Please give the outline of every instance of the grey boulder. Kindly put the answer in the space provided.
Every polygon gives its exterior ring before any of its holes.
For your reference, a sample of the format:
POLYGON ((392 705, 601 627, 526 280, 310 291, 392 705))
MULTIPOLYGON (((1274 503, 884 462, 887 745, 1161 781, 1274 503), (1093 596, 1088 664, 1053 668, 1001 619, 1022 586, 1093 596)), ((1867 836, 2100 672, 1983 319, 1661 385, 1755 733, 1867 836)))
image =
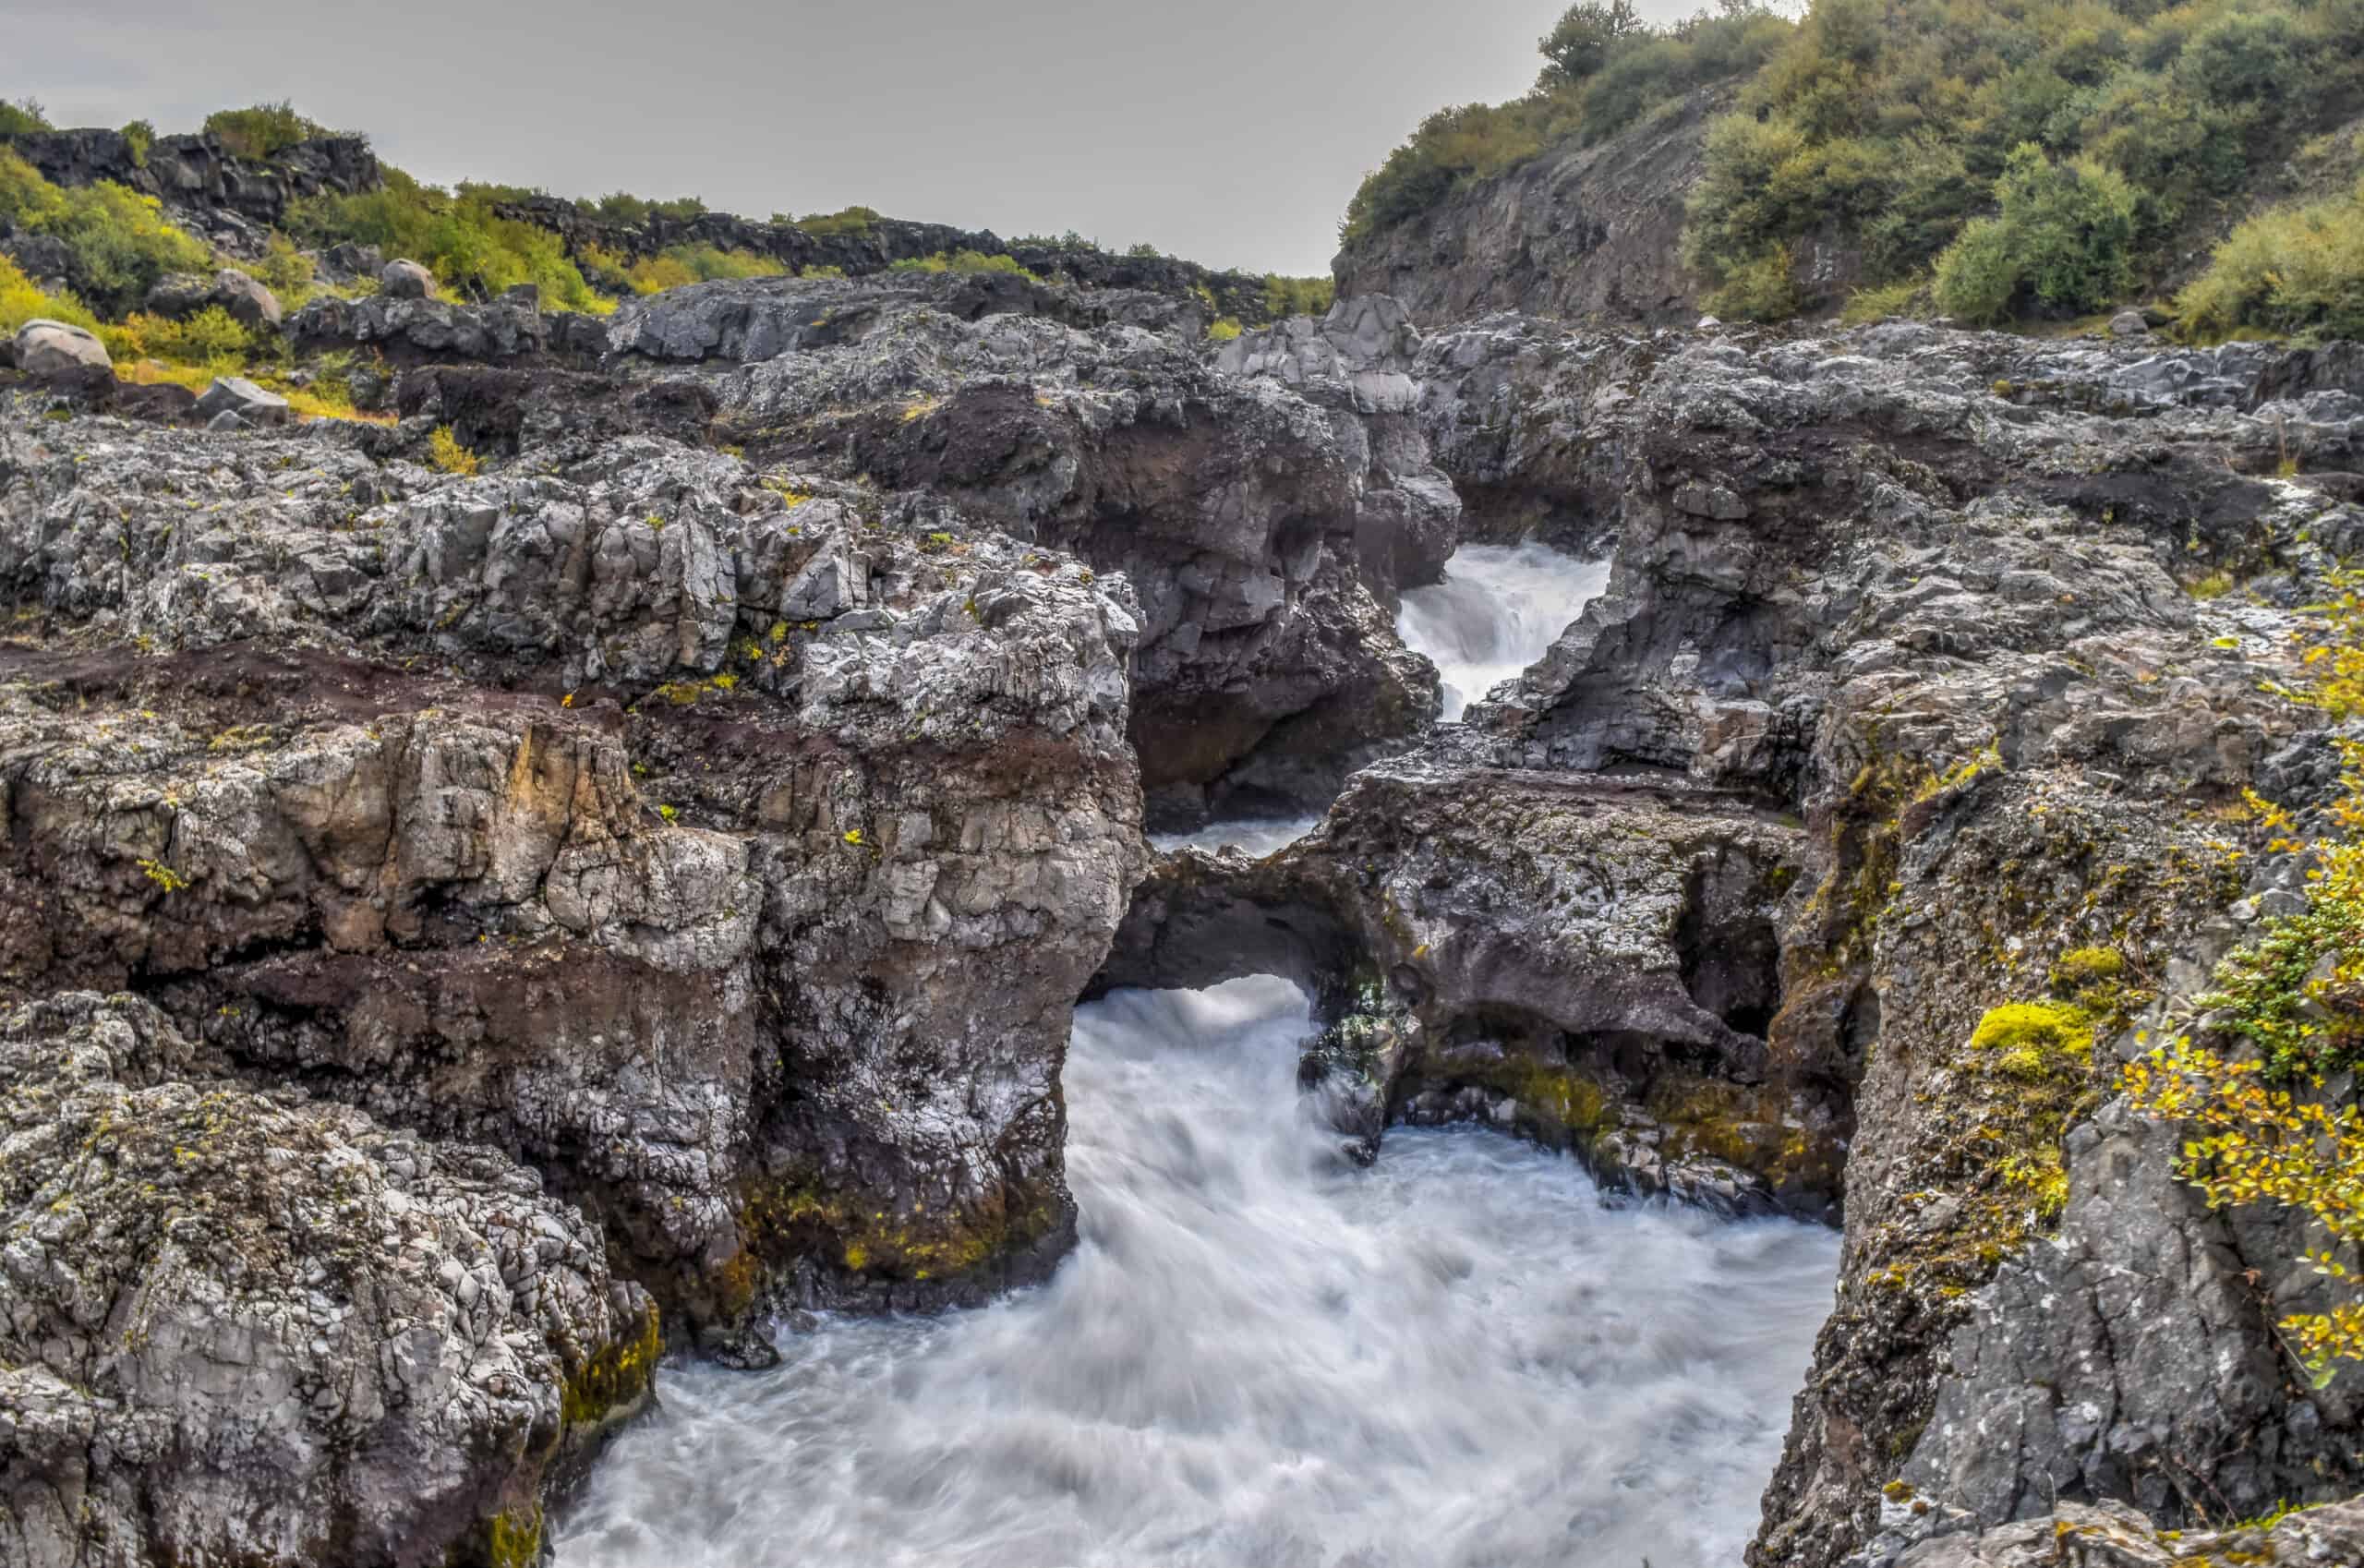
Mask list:
POLYGON ((224 414, 235 416, 240 423, 257 426, 282 426, 292 422, 292 410, 286 399, 266 391, 242 377, 218 378, 196 404, 196 413, 212 422, 224 414))
POLYGON ((33 319, 20 327, 14 340, 16 367, 29 375, 41 376, 69 373, 87 368, 112 369, 112 359, 103 344, 86 329, 47 319, 33 319))
POLYGON ((404 259, 388 262, 379 274, 381 293, 394 298, 426 298, 431 295, 434 284, 433 275, 420 263, 404 259))

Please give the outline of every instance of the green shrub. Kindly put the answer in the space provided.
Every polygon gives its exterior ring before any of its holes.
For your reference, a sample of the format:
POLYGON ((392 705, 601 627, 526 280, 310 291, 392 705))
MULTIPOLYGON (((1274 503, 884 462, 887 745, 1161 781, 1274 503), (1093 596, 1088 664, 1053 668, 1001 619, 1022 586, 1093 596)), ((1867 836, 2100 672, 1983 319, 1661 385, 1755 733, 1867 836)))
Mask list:
POLYGON ((285 309, 296 309, 311 291, 316 269, 313 258, 297 249, 283 234, 273 232, 268 240, 263 257, 245 266, 249 274, 272 292, 285 309))
POLYGON ((289 232, 318 246, 344 242, 377 246, 387 255, 411 258, 430 269, 443 286, 462 295, 486 298, 520 283, 536 283, 547 308, 593 312, 613 309, 613 304, 592 288, 557 235, 537 225, 495 216, 494 205, 515 198, 515 188, 464 184, 449 192, 421 184, 400 170, 386 165, 380 189, 353 194, 319 196, 292 205, 283 223, 289 232))
POLYGON ((1207 330, 1207 335, 1211 340, 1220 343, 1226 343, 1236 340, 1243 334, 1244 327, 1236 318, 1220 318, 1210 324, 1207 330))
POLYGON ((1538 46, 1559 80, 1574 83, 1593 76, 1608 65, 1621 45, 1644 30, 1645 24, 1629 0, 1576 0, 1538 46))
POLYGON ((12 336, 26 321, 37 319, 54 320, 97 332, 101 325, 97 318, 71 295, 44 293, 7 257, 0 254, 0 336, 12 336))
POLYGON ((2317 203, 2274 208, 2238 225, 2216 249, 2205 272, 2177 296, 2182 329, 2204 342, 2244 333, 2293 333, 2364 338, 2364 182, 2346 197, 2317 203))
POLYGON ((683 197, 662 200, 651 200, 623 192, 614 192, 598 199, 591 208, 601 217, 616 222, 643 226, 653 217, 682 222, 706 214, 707 209, 702 199, 695 197, 683 197))
POLYGON ((332 134, 324 127, 297 113, 288 101, 272 103, 262 103, 241 109, 217 111, 205 120, 203 131, 219 139, 232 152, 248 159, 264 160, 302 142, 332 134))
POLYGON ((78 295, 106 314, 118 314, 135 306, 160 276, 168 271, 198 271, 211 266, 211 253, 206 246, 161 219, 159 202, 110 181, 63 189, 51 185, 15 152, 0 148, 0 221, 63 241, 69 255, 68 281, 78 295))
POLYGON ((818 236, 868 235, 882 217, 877 211, 865 206, 848 206, 835 213, 816 213, 794 220, 783 220, 776 214, 774 222, 790 221, 809 234, 818 236))
POLYGON ((1799 300, 1794 280, 1794 259, 1787 245, 1778 245, 1729 271, 1723 283, 1707 296, 1708 309, 1721 316, 1765 322, 1784 320, 1797 312, 1799 300))
POLYGON ((147 119, 136 119, 122 127, 119 133, 124 138, 133 163, 143 167, 157 135, 154 126, 147 119))
POLYGON ((219 374, 237 374, 254 345, 253 332, 218 306, 210 306, 181 321, 146 313, 135 312, 119 324, 100 330, 112 356, 124 362, 151 357, 173 363, 205 367, 219 374))
POLYGON ((46 131, 53 128, 40 103, 30 97, 15 101, 0 100, 0 140, 24 133, 46 131))
POLYGON ((2091 161, 2056 166, 2032 142, 2016 149, 1996 187, 2001 215, 1972 221, 1938 260, 1935 293, 1941 309, 1976 324, 1996 324, 2016 314, 2030 293, 2045 307, 2073 312, 2093 311, 2118 300, 2132 285, 2136 197, 2123 176, 2091 161))
POLYGON ((2282 99, 2300 81, 2299 54, 2304 45, 2294 19, 2286 13, 2268 11, 2225 13, 2194 31, 2183 46, 2177 68, 2208 103, 2220 106, 2254 105, 2282 99))
POLYGON ((1842 310, 1840 319, 1844 325, 1863 325, 1896 317, 1913 315, 1928 284, 1925 279, 1908 278, 1889 284, 1862 287, 1851 292, 1842 310))
POLYGON ((1036 276, 1008 254, 985 255, 971 248, 950 253, 940 252, 925 258, 903 259, 891 262, 890 271, 900 273, 926 272, 971 274, 989 272, 1006 273, 1032 279, 1036 276))
POLYGON ((1264 280, 1264 310, 1267 320, 1278 320, 1299 315, 1319 317, 1327 313, 1335 300, 1335 281, 1328 277, 1293 278, 1269 273, 1264 280))

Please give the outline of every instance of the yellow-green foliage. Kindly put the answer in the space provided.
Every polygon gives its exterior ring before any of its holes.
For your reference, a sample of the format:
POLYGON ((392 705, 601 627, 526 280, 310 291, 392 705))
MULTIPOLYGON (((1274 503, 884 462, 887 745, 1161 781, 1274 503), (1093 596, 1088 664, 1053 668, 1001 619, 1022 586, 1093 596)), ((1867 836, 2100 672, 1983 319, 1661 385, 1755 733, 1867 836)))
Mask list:
POLYGON ((446 425, 434 428, 429 437, 429 463, 442 472, 464 476, 477 475, 481 466, 480 457, 459 442, 451 426, 446 425))
POLYGON ((50 130, 51 126, 41 104, 34 99, 29 97, 18 101, 0 100, 0 139, 25 133, 50 130))
POLYGON ((1207 330, 1208 337, 1218 342, 1227 342, 1235 340, 1241 336, 1244 330, 1242 325, 1236 318, 1222 318, 1211 323, 1207 330))
POLYGON ((534 1568, 541 1560, 544 1516, 538 1502, 519 1510, 497 1514, 486 1524, 485 1554, 487 1568, 534 1568))
POLYGON ((269 236, 264 256, 259 260, 245 264, 245 270, 276 296, 284 309, 291 311, 300 307, 312 291, 316 266, 312 259, 296 248, 283 234, 274 232, 269 236))
POLYGON ((28 320, 46 318, 96 332, 101 324, 96 317, 70 294, 45 294, 7 257, 0 254, 0 336, 11 335, 28 320))
POLYGON ((1787 246, 1777 245, 1749 262, 1728 271, 1722 283, 1708 296, 1708 308, 1720 315, 1757 321, 1779 321, 1795 313, 1798 304, 1791 255, 1787 246))
POLYGON ((583 255, 602 283, 645 296, 695 283, 725 279, 786 275, 790 270, 784 263, 752 251, 724 249, 706 244, 686 244, 667 247, 653 256, 625 264, 610 254, 588 247, 583 255))
POLYGON ((949 253, 939 252, 925 258, 899 259, 891 264, 891 271, 898 272, 961 273, 965 274, 998 272, 1031 278, 1036 276, 1007 253, 988 255, 973 250, 964 249, 949 253))
POLYGON ((1685 235, 1685 257, 1717 283, 1779 245, 1817 234, 1859 246, 1874 283, 1925 270, 1960 239, 1972 246, 1953 266, 1955 292, 1987 316, 2035 299, 2070 309, 2087 308, 2125 265, 2137 273, 2179 257, 2190 231, 2262 167, 2281 161, 2307 127, 2343 116, 2364 76, 2354 0, 2189 0, 2175 6, 2116 6, 2090 0, 1815 0, 1803 22, 1753 77, 1733 114, 1712 128, 1685 235), (2019 249, 2042 235, 1969 233, 2019 147, 2029 144, 2091 187, 2095 169, 2122 178, 2125 189, 2081 192, 2116 237, 2035 262, 2019 249))
POLYGON ((133 313, 120 324, 100 328, 100 336, 117 361, 154 358, 207 368, 216 375, 239 374, 253 345, 253 332, 218 306, 209 306, 187 319, 178 320, 146 313, 133 313))
POLYGON ((2296 333, 2346 337, 2364 336, 2364 182, 2336 200, 2274 208, 2237 226, 2216 249, 2207 271, 2177 297, 2184 330, 2205 341, 2246 333, 2296 333))
MULTIPOLYGON (((2244 1045, 2239 1060, 2189 1037, 2176 1037, 2126 1068, 2121 1085, 2139 1107, 2199 1133, 2184 1144, 2181 1172, 2216 1205, 2265 1202, 2303 1211, 2349 1249, 2364 1240, 2364 1119, 2351 1089, 2337 1100, 2324 1096, 2330 1077, 2364 1064, 2364 742, 2341 741, 2342 794, 2331 808, 2332 835, 2309 844, 2295 838, 2293 817, 2251 793, 2248 802, 2272 850, 2310 850, 2317 862, 2305 911, 2269 921, 2255 942, 2228 955, 2213 976, 2215 989, 2198 1002, 2214 1027, 2244 1045)), ((2320 636, 2303 657, 2312 680, 2295 695, 2340 721, 2364 711, 2364 609, 2350 585, 2323 613, 2320 636)), ((2364 1359, 2364 1304, 2348 1298, 2322 1312, 2287 1315, 2279 1325, 2323 1381, 2335 1360, 2364 1359)), ((2308 1255, 2318 1275, 2349 1279, 2348 1264, 2327 1250, 2308 1255)))
POLYGON ((1848 325, 1868 324, 1890 318, 1913 315, 1921 304, 1926 286, 1926 279, 1906 278, 1888 284, 1859 288, 1851 292, 1841 312, 1842 323, 1848 325))
POLYGON ((292 205, 284 221, 289 232, 318 246, 344 241, 378 246, 386 255, 410 258, 429 268, 442 285, 461 295, 487 297, 521 283, 536 283, 547 308, 598 312, 613 306, 591 287, 555 234, 536 225, 496 216, 492 208, 521 194, 513 188, 464 184, 449 192, 421 184, 401 171, 386 165, 382 188, 351 195, 323 195, 292 205))
POLYGON ((1335 281, 1328 276, 1297 278, 1269 274, 1265 277, 1264 313, 1266 320, 1275 321, 1295 316, 1322 316, 1330 309, 1335 299, 1335 281))
POLYGON ((1970 1042, 1974 1050, 1986 1054, 1996 1068, 2011 1077, 2031 1080, 2091 1061, 2093 1020, 2079 1008, 2056 1002, 2008 1003, 1987 1011, 1976 1027, 1970 1042))
POLYGON ((838 235, 863 235, 869 234, 882 217, 877 211, 865 206, 848 206, 835 213, 816 213, 792 220, 784 220, 776 216, 775 221, 790 221, 807 233, 819 236, 838 235))
POLYGON ((702 215, 707 211, 702 199, 693 197, 652 200, 619 191, 599 199, 591 208, 599 216, 612 221, 637 225, 645 224, 652 217, 678 221, 686 221, 702 215))
POLYGON ((204 131, 220 139, 232 151, 249 159, 262 160, 306 141, 331 134, 323 127, 296 112, 288 101, 216 112, 204 121, 204 131))
POLYGON ((163 272, 205 271, 212 262, 209 247, 162 220, 159 202, 113 182, 100 181, 87 187, 61 188, 52 185, 17 153, 0 147, 0 223, 56 238, 68 252, 68 281, 78 295, 104 314, 130 309, 163 272))
POLYGON ((636 1404, 647 1391, 662 1349, 659 1313, 651 1305, 634 1333, 607 1345, 566 1379, 562 1388, 561 1419, 570 1427, 597 1424, 607 1419, 617 1409, 636 1404))
POLYGON ((1395 226, 1435 206, 1461 181, 1501 174, 1536 156, 1556 141, 1571 139, 1588 143, 1616 132, 1695 87, 1752 70, 1773 53, 1792 30, 1788 20, 1749 5, 1658 28, 1644 24, 1612 0, 1610 5, 1578 4, 1539 46, 1549 62, 1533 93, 1503 105, 1466 104, 1432 113, 1358 187, 1341 224, 1341 238, 1351 244, 1395 226))

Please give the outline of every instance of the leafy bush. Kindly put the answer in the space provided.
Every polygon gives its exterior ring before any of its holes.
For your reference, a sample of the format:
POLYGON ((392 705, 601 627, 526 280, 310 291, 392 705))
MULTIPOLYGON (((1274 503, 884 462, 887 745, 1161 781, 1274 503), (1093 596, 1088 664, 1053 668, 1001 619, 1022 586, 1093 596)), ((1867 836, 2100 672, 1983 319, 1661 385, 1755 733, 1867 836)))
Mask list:
POLYGON ((988 255, 971 249, 949 253, 940 252, 926 258, 899 259, 891 264, 890 271, 900 273, 923 272, 972 274, 990 272, 1005 273, 1032 279, 1036 276, 1008 254, 988 255))
POLYGON ((2089 208, 2070 227, 2117 231, 2121 200, 2092 169, 2122 177, 2132 205, 2130 235, 2101 236, 2027 259, 2010 307, 1996 304, 1999 277, 2015 270, 1996 247, 2060 236, 2049 223, 1982 232, 1948 270, 1981 320, 2038 299, 2063 309, 2123 291, 2141 273, 2175 265, 2218 199, 2238 191, 2255 169, 2286 157, 2299 127, 2348 115, 2364 81, 2364 6, 2352 0, 2187 0, 2172 6, 2091 0, 1816 0, 1807 17, 1752 78, 1734 113, 1711 132, 1686 231, 1685 258, 1714 284, 1776 245, 1805 238, 1859 244, 1874 286, 1923 271, 1984 216, 1983 196, 2026 144, 2081 176, 2049 194, 2089 208))
POLYGON ((69 254, 68 280, 78 295, 109 315, 131 308, 163 272, 202 271, 212 263, 210 248, 161 219, 159 202, 110 181, 64 189, 52 186, 15 152, 0 148, 0 221, 63 241, 69 254))
POLYGON ((150 358, 205 368, 215 374, 238 374, 254 344, 253 332, 218 306, 210 306, 181 321, 146 313, 134 313, 119 324, 99 330, 112 356, 120 361, 150 358))
POLYGON ((1873 323, 1894 317, 1909 316, 1914 313, 1927 286, 1927 280, 1909 278, 1888 284, 1858 288, 1851 292, 1841 312, 1842 324, 1852 326, 1873 323))
POLYGON ((429 436, 429 461, 432 466, 442 472, 469 477, 479 473, 482 459, 460 442, 450 425, 435 427, 429 436))
POLYGON ((1269 273, 1265 278, 1264 307, 1266 319, 1275 320, 1300 315, 1319 317, 1327 313, 1335 300, 1335 281, 1328 277, 1293 278, 1269 273))
POLYGON ((1777 245, 1748 262, 1730 271, 1723 283, 1707 296, 1708 309, 1720 315, 1758 321, 1779 321, 1795 313, 1799 299, 1793 280, 1793 259, 1787 245, 1777 245))
POLYGON ((1593 76, 1605 67, 1622 46, 1646 27, 1630 0, 1576 0, 1538 45, 1559 80, 1574 83, 1593 76))
POLYGON ((37 319, 53 320, 95 332, 102 326, 97 318, 71 295, 44 293, 7 257, 0 254, 0 336, 12 336, 26 321, 37 319))
POLYGON ((814 213, 792 221, 794 225, 815 236, 867 235, 881 219, 881 214, 870 208, 857 205, 845 208, 835 213, 814 213))
POLYGON ((1244 327, 1236 318, 1220 318, 1210 324, 1207 330, 1207 335, 1211 340, 1220 343, 1227 343, 1237 339, 1243 334, 1244 327))
POLYGON ((299 307, 312 290, 316 266, 311 257, 297 249, 284 235, 274 232, 269 237, 263 257, 245 266, 249 274, 272 292, 285 309, 292 310, 299 307))
POLYGON ((156 139, 157 133, 152 123, 145 119, 136 119, 120 127, 119 134, 124 138, 134 164, 144 166, 149 153, 156 139))
POLYGON ((0 140, 24 133, 45 131, 53 128, 40 103, 30 97, 15 101, 0 100, 0 140))
POLYGON ((261 104, 241 109, 217 111, 205 120, 203 131, 217 138, 233 152, 248 159, 264 160, 303 142, 332 134, 324 127, 297 113, 288 101, 261 104))
POLYGON ((377 246, 389 256, 406 256, 429 268, 444 287, 464 295, 487 298, 518 283, 536 283, 548 308, 596 312, 614 308, 590 284, 555 234, 536 225, 494 215, 494 205, 515 198, 514 188, 464 184, 450 193, 423 184, 388 165, 380 189, 348 195, 326 194, 292 205, 283 222, 289 231, 318 245, 348 242, 377 246))
POLYGON ((707 208, 701 199, 694 197, 683 197, 663 200, 651 200, 622 192, 614 192, 598 199, 591 208, 601 217, 616 222, 643 226, 653 217, 683 222, 706 214, 707 208))
POLYGON ((1993 324, 2011 318, 2030 292, 2047 308, 2085 312, 2111 304, 2131 287, 2136 199, 2123 176, 2093 162, 2056 165, 2032 142, 2016 149, 1996 187, 2001 215, 1972 221, 1936 262, 1936 296, 1941 309, 1974 323, 1993 324))
POLYGON ((2206 271, 2177 296, 2183 329, 2204 341, 2244 333, 2297 333, 2364 338, 2364 183, 2346 197, 2318 203, 2274 208, 2238 225, 2217 248, 2206 271))

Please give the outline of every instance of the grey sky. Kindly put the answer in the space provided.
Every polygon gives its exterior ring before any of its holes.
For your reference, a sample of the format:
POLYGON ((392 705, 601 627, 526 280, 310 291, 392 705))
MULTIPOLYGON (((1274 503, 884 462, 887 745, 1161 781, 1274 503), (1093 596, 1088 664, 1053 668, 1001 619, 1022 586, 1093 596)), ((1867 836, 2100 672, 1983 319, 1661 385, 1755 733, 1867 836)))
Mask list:
MULTIPOLYGON (((1140 241, 1213 264, 1298 273, 1327 271, 1337 220, 1358 178, 1434 107, 1517 95, 1539 67, 1534 46, 1567 0, 975 0, 751 1, 747 0, 423 0, 312 6, 271 0, 5 0, 6 33, 26 42, 0 70, 0 97, 37 96, 58 125, 116 124, 144 116, 164 130, 192 129, 211 109, 287 96, 320 121, 369 131, 381 156, 434 183, 474 177, 543 186, 560 194, 698 194, 715 207, 760 216, 867 203, 891 214, 1020 234, 1076 229, 1115 247, 1140 241)), ((1644 3, 1652 15, 1688 6, 1644 3)))

